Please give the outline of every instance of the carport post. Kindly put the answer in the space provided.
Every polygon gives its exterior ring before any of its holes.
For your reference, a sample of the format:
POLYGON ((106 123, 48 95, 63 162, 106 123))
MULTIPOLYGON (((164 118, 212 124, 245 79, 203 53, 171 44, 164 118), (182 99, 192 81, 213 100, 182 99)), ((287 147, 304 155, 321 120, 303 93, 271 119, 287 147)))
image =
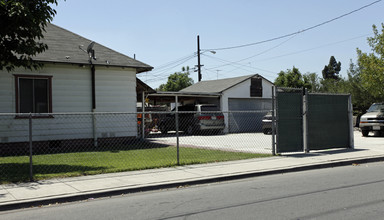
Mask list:
POLYGON ((275 115, 275 86, 272 86, 272 123, 271 127, 272 139, 272 155, 276 155, 276 151, 275 136, 275 121, 276 123, 275 118, 276 118, 275 115))
POLYGON ((175 115, 176 131, 177 147, 177 165, 180 165, 179 156, 179 125, 178 108, 178 97, 179 96, 175 95, 175 115))
POLYGON ((308 93, 307 88, 303 88, 303 145, 304 151, 305 153, 309 153, 308 142, 308 122, 307 118, 308 108, 308 93))

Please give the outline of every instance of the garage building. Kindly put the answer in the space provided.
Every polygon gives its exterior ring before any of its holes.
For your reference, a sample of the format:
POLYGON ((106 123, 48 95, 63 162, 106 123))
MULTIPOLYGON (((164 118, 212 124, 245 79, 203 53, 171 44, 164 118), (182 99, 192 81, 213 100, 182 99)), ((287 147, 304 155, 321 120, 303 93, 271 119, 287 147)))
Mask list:
POLYGON ((180 93, 196 93, 200 92, 216 94, 220 94, 220 105, 221 109, 227 116, 225 119, 226 127, 225 132, 235 133, 240 132, 256 132, 261 131, 261 120, 268 110, 272 110, 272 89, 273 83, 258 74, 251 75, 215 80, 201 81, 180 91, 180 93), (259 112, 237 112, 239 111, 261 111, 259 112))

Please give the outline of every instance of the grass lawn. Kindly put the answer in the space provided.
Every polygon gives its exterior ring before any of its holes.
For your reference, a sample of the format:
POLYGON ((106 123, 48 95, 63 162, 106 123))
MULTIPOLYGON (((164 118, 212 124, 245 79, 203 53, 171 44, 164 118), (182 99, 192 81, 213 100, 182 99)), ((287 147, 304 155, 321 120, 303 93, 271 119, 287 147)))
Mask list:
MULTIPOLYGON (((177 151, 176 147, 170 146, 169 147, 146 149, 125 150, 111 151, 103 151, 68 153, 37 155, 33 156, 33 171, 35 180, 65 177, 107 173, 158 168, 165 167, 177 166, 177 151)), ((265 157, 270 157, 271 155, 265 154, 261 154, 234 152, 193 148, 179 147, 180 165, 207 163, 265 157)), ((13 157, 0 157, 0 183, 29 181, 29 156, 15 156, 13 157)))

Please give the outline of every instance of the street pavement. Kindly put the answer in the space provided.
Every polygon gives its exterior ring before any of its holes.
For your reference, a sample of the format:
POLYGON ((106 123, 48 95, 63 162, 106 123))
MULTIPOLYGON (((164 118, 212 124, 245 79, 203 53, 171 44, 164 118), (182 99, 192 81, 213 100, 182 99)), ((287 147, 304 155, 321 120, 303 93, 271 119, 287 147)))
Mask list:
POLYGON ((361 163, 380 161, 384 161, 384 137, 362 137, 360 132, 355 131, 354 135, 355 149, 337 149, 318 151, 312 151, 306 154, 302 153, 284 154, 280 156, 265 158, 195 165, 181 166, 176 167, 106 174, 58 179, 52 179, 41 181, 26 183, 0 185, 0 211, 18 208, 51 204, 51 203, 93 199, 93 198, 166 188, 221 181, 257 176, 299 171, 346 165, 354 165, 361 163))

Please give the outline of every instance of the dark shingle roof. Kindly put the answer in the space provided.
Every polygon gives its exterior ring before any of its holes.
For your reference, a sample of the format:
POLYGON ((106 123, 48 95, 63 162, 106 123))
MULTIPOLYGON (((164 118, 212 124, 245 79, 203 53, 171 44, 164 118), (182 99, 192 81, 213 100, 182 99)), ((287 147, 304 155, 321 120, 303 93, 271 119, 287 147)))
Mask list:
MULTIPOLYGON (((79 48, 80 44, 82 49, 86 50, 91 41, 81 36, 64 29, 53 24, 48 23, 44 34, 44 38, 40 41, 48 45, 48 50, 37 55, 34 60, 42 62, 66 63, 75 64, 89 64, 89 58, 88 54, 79 48)), ((138 73, 148 71, 153 69, 153 67, 115 51, 100 44, 95 43, 93 48, 95 51, 96 60, 91 61, 95 65, 126 67, 136 68, 138 73)))
POLYGON ((217 80, 201 81, 188 87, 181 90, 179 91, 182 92, 203 92, 216 93, 220 93, 254 76, 260 76, 257 74, 253 74, 255 75, 249 75, 231 78, 221 79, 217 80))

